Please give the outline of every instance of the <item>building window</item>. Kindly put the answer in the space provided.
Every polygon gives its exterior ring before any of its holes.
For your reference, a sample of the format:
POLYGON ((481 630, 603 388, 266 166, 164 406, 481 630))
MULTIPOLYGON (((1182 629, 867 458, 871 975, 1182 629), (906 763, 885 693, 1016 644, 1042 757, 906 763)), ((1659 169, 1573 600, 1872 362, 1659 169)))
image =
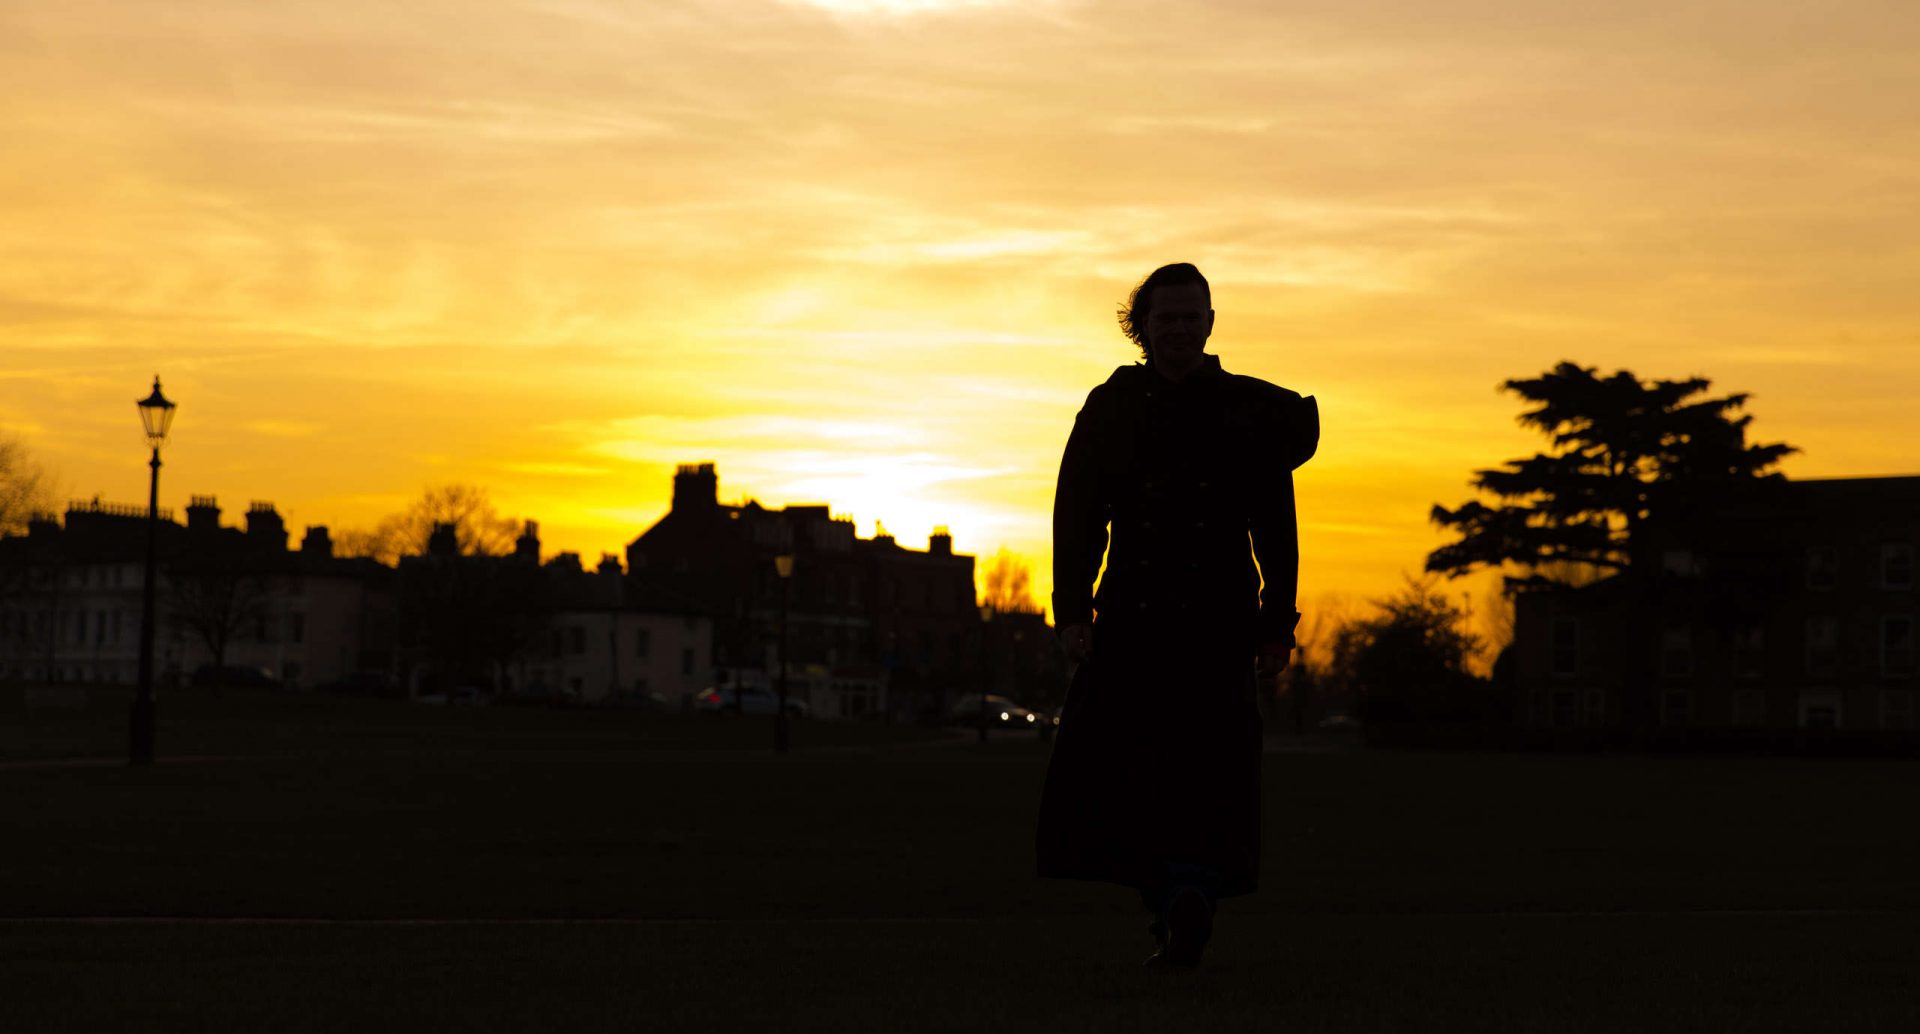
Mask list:
POLYGON ((1661 717, 1662 725, 1670 727, 1684 727, 1690 724, 1691 702, 1691 694, 1684 690, 1669 690, 1662 693, 1661 708, 1661 717))
POLYGON ((1682 576, 1698 576, 1702 571, 1702 566, 1693 551, 1685 549, 1670 549, 1664 551, 1662 557, 1662 568, 1665 573, 1682 576))
POLYGON ((691 647, 685 648, 681 651, 681 673, 684 675, 690 675, 694 673, 695 655, 695 650, 691 647))
POLYGON ((1577 718, 1577 694, 1572 690, 1556 690, 1551 695, 1552 707, 1550 723, 1554 728, 1564 728, 1574 726, 1577 718))
POLYGON ((1765 647, 1764 624, 1754 623, 1740 628, 1734 633, 1732 659, 1733 676, 1742 679, 1753 679, 1761 677, 1764 673, 1765 647))
POLYGON ((1804 728, 1815 729, 1841 729, 1842 717, 1839 696, 1831 691, 1802 693, 1799 710, 1799 725, 1804 728))
POLYGON ((1817 676, 1831 675, 1837 666, 1838 652, 1838 618, 1831 616, 1811 616, 1806 619, 1806 646, 1805 661, 1807 674, 1817 676))
POLYGON ((304 643, 305 615, 297 612, 289 615, 290 620, 289 639, 290 643, 304 643))
POLYGON ((1910 691, 1888 691, 1882 694, 1882 728, 1896 730, 1910 730, 1914 728, 1914 694, 1910 691))
POLYGON ((649 680, 645 677, 639 677, 634 680, 634 692, 639 695, 645 695, 649 690, 649 680))
POLYGON ((1806 587, 1815 590, 1828 590, 1833 588, 1837 581, 1837 549, 1832 546, 1809 546, 1806 553, 1806 587))
POLYGON ((1590 689, 1585 694, 1585 724, 1590 727, 1599 727, 1606 725, 1605 700, 1605 691, 1597 689, 1590 689))
POLYGON ((1749 688, 1736 690, 1733 695, 1731 720, 1733 725, 1745 727, 1761 726, 1765 721, 1765 695, 1763 690, 1749 688))
POLYGON ((1881 674, 1887 677, 1908 677, 1914 673, 1914 618, 1910 615, 1888 615, 1881 618, 1881 674))
POLYGON ((1683 626, 1665 628, 1663 632, 1661 660, 1661 670, 1663 675, 1674 677, 1690 676, 1693 671, 1693 656, 1691 628, 1683 626))
POLYGON ((567 653, 574 655, 583 655, 585 651, 585 630, 583 626, 568 626, 566 630, 567 638, 567 653))
POLYGON ((639 658, 649 658, 651 651, 651 631, 648 627, 637 628, 635 634, 635 656, 639 658))
POLYGON ((1881 547, 1881 588, 1892 590, 1909 590, 1913 588, 1914 568, 1914 548, 1912 543, 1884 543, 1881 547))

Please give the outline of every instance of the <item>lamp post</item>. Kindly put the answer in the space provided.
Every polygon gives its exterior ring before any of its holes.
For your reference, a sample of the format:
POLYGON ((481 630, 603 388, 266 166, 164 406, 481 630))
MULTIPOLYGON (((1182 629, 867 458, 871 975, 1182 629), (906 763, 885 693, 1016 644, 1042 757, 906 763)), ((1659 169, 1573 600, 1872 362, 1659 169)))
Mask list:
POLYGON ((982 666, 982 686, 980 692, 980 707, 978 715, 978 742, 985 744, 988 739, 988 696, 992 683, 991 645, 989 631, 994 614, 993 607, 983 604, 978 609, 981 622, 982 666))
POLYGON ((775 567, 782 584, 778 660, 779 665, 778 682, 778 708, 775 725, 775 748, 778 753, 786 753, 789 745, 789 719, 787 705, 788 682, 787 678, 788 658, 788 623, 794 555, 788 553, 775 556, 775 567))
POLYGON ((157 374, 151 394, 137 403, 148 443, 151 447, 148 528, 143 594, 143 606, 137 687, 130 723, 130 765, 150 765, 154 762, 156 714, 153 692, 153 654, 155 630, 156 565, 158 516, 157 499, 158 472, 161 466, 160 447, 167 438, 176 405, 163 396, 157 374))

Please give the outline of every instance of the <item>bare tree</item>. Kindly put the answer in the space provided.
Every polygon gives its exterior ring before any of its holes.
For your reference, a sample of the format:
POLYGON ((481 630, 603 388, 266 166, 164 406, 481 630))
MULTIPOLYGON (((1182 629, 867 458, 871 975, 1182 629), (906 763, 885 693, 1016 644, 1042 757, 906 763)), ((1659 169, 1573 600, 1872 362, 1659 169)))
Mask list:
POLYGON ((245 558, 229 553, 193 552, 171 566, 168 573, 170 618, 205 644, 215 666, 224 666, 229 645, 243 630, 256 625, 265 617, 268 592, 267 582, 245 558))
POLYGON ((1000 613, 1039 613, 1042 609, 1033 597, 1031 568, 1026 561, 1003 546, 983 566, 983 604, 1000 613))
POLYGON ((0 535, 24 533, 32 516, 39 513, 51 512, 54 508, 52 479, 45 469, 33 460, 22 442, 12 435, 0 435, 0 535))
POLYGON ((403 512, 383 518, 371 529, 347 529, 334 538, 339 555, 369 557, 390 565, 397 563, 400 557, 424 555, 436 524, 453 524, 459 553, 464 556, 510 554, 513 550, 522 522, 499 514, 484 488, 469 484, 451 483, 427 487, 403 512))

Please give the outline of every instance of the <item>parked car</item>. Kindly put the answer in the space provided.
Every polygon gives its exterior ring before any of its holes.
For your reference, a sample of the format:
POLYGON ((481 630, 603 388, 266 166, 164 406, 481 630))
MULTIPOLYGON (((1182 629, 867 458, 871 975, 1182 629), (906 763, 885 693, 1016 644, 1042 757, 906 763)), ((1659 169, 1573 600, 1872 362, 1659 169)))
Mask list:
POLYGON ((1360 730, 1361 724, 1356 718, 1344 713, 1334 713, 1328 715, 1317 723, 1317 728, 1324 731, 1354 732, 1360 730))
POLYGON ((404 688, 394 676, 389 673, 380 671, 357 671, 315 686, 315 691, 348 695, 396 698, 405 695, 404 688))
MULTIPOLYGON (((1033 728, 1049 718, 1019 705, 1004 696, 988 694, 986 698, 987 723, 994 728, 1033 728)), ((959 698, 948 713, 948 723, 956 725, 976 726, 980 720, 982 706, 980 694, 969 694, 959 698)))
MULTIPOLYGON (((714 712, 739 712, 747 714, 775 714, 779 708, 779 694, 767 689, 753 686, 712 687, 697 695, 694 702, 696 710, 714 712)), ((787 701, 787 714, 797 717, 810 717, 810 704, 790 695, 787 701)))
POLYGON ((486 706, 489 702, 488 694, 480 687, 471 685, 464 685, 453 688, 450 692, 440 692, 418 695, 412 699, 417 703, 441 705, 486 706))
POLYGON ((218 666, 214 665, 205 665, 195 670, 191 678, 192 686, 202 688, 279 688, 283 683, 264 668, 232 665, 218 666))

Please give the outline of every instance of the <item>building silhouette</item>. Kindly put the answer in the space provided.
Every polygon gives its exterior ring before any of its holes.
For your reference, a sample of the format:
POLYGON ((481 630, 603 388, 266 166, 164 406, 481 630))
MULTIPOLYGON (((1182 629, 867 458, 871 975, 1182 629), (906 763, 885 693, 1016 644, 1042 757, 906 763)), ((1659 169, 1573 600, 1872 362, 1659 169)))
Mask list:
POLYGON ((670 511, 626 548, 628 577, 645 591, 672 593, 712 617, 716 683, 774 684, 781 662, 776 656, 783 593, 788 593, 788 691, 809 701, 814 716, 856 718, 876 715, 901 719, 932 717, 976 683, 981 663, 972 556, 953 553, 951 535, 936 529, 924 551, 902 547, 890 534, 860 539, 850 519, 833 516, 826 505, 797 505, 775 510, 756 503, 721 504, 715 465, 705 462, 677 468, 670 511), (789 553, 795 557, 791 585, 783 586, 773 558, 789 553))
MULTIPOLYGON (((625 558, 605 553, 590 571, 573 552, 542 560, 538 524, 528 521, 509 555, 463 554, 455 525, 436 525, 423 551, 388 566, 372 559, 335 557, 329 528, 310 525, 295 549, 283 517, 270 502, 251 503, 240 527, 224 526, 214 497, 193 496, 184 525, 162 510, 158 526, 159 603, 155 661, 162 685, 175 684, 210 666, 253 668, 297 689, 351 683, 417 696, 511 696, 682 708, 709 687, 743 684, 775 687, 784 661, 789 694, 807 701, 816 719, 937 720, 961 696, 986 686, 1028 702, 1051 703, 1064 681, 1043 613, 1000 614, 985 622, 975 603, 974 557, 953 552, 951 534, 936 528, 924 549, 908 549, 883 532, 865 540, 825 505, 721 504, 712 463, 679 467, 669 511, 627 546, 625 558), (775 556, 795 557, 790 583, 778 577, 775 556), (783 598, 787 609, 787 657, 778 651, 783 598)), ((146 509, 93 501, 70 505, 63 520, 37 516, 26 535, 0 538, 0 680, 131 686, 137 676, 146 509)))
MULTIPOLYGON (((223 527, 214 497, 193 496, 184 527, 162 509, 157 536, 159 619, 155 642, 155 670, 164 685, 209 663, 257 668, 296 685, 327 681, 370 667, 390 665, 394 606, 390 570, 372 560, 334 557, 328 528, 309 526, 299 548, 290 550, 285 522, 270 502, 251 503, 242 528, 223 527)), ((26 536, 0 537, 0 676, 48 682, 131 685, 137 677, 147 520, 146 508, 94 501, 70 503, 62 523, 48 514, 32 519, 26 536)))
POLYGON ((1529 728, 1624 731, 1640 720, 1669 731, 1834 729, 1906 732, 1915 728, 1916 660, 1915 548, 1920 539, 1920 476, 1789 481, 1778 493, 1723 507, 1712 518, 1709 544, 1658 548, 1655 605, 1645 614, 1620 576, 1579 588, 1526 591, 1517 596, 1512 662, 1521 724, 1529 728), (1652 685, 1628 684, 1633 669, 1652 673, 1652 685))

